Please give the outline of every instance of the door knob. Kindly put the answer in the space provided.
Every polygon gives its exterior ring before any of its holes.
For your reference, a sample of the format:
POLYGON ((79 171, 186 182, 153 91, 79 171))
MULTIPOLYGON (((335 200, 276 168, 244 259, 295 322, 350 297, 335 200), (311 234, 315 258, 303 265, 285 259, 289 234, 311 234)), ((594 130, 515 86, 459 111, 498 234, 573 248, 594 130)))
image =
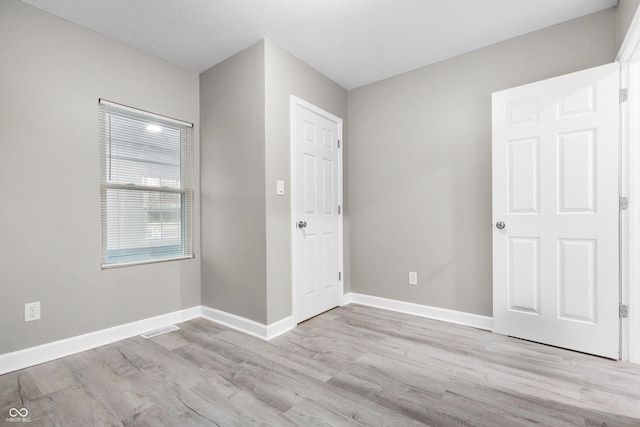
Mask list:
POLYGON ((506 226, 504 222, 500 221, 499 221, 496 223, 496 227, 501 230, 505 228, 505 226, 506 226))
POLYGON ((308 224, 304 221, 300 221, 297 223, 297 227, 301 229, 306 227, 307 225, 308 224))

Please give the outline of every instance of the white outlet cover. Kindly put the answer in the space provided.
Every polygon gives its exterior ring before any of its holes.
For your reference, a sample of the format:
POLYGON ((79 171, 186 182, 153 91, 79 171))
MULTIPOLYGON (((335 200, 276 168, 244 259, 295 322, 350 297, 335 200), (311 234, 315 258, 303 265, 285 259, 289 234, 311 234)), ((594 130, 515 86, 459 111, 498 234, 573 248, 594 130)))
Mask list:
POLYGON ((32 303, 26 303, 25 306, 25 322, 35 321, 40 319, 40 302, 34 302, 32 303))
POLYGON ((418 283, 417 272, 409 272, 409 285, 417 285, 418 283))

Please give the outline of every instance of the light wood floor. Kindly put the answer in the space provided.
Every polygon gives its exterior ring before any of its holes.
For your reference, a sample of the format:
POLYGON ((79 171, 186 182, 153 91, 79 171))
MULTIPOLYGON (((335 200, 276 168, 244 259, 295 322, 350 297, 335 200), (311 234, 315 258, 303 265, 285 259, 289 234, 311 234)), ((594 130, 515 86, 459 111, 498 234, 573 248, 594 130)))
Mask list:
POLYGON ((148 425, 152 426, 261 425, 332 425, 407 426, 411 425, 554 426, 640 426, 640 366, 617 362, 500 336, 483 331, 356 305, 349 305, 324 314, 267 343, 202 319, 182 323, 181 330, 147 340, 137 337, 13 373, 0 376, 0 424, 11 408, 28 408, 33 426, 148 425))

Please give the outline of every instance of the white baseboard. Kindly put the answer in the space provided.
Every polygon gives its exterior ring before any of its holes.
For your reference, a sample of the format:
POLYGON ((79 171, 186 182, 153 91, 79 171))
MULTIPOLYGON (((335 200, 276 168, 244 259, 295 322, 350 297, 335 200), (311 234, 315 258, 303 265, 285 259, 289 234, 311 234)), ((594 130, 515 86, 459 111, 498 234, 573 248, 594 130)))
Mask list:
POLYGON ((348 293, 343 300, 345 304, 354 303, 384 309, 418 316, 472 327, 490 331, 493 329, 493 321, 492 317, 484 316, 452 310, 412 303, 356 293, 348 293))
POLYGON ((267 330, 266 339, 267 341, 292 330, 297 326, 297 322, 295 322, 293 316, 290 316, 286 318, 271 324, 267 326, 267 330))
POLYGON ((0 374, 11 372, 81 352, 128 338, 153 330, 170 325, 187 321, 201 316, 201 310, 200 306, 190 308, 117 326, 77 336, 37 346, 13 352, 0 355, 0 374))
MULTIPOLYGON (((142 334, 149 331, 201 317, 266 341, 270 340, 295 328, 296 324, 292 315, 269 325, 262 324, 246 318, 205 306, 198 306, 114 327, 5 354, 0 355, 0 375, 43 363, 142 334)), ((354 303, 473 327, 486 330, 492 330, 492 318, 473 314, 384 298, 349 292, 342 297, 342 305, 354 303)))
POLYGON ((296 324, 291 316, 269 325, 262 324, 246 318, 205 306, 201 306, 202 317, 209 320, 255 337, 267 341, 276 337, 295 328, 296 324))

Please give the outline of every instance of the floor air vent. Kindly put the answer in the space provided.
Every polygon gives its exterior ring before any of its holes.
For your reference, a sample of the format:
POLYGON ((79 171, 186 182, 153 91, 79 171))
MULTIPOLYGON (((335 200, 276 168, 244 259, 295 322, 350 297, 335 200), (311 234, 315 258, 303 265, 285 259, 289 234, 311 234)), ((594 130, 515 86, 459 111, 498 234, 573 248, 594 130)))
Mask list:
POLYGON ((177 330, 181 329, 175 325, 171 325, 165 327, 154 330, 141 335, 140 336, 146 339, 152 338, 163 334, 177 330))

